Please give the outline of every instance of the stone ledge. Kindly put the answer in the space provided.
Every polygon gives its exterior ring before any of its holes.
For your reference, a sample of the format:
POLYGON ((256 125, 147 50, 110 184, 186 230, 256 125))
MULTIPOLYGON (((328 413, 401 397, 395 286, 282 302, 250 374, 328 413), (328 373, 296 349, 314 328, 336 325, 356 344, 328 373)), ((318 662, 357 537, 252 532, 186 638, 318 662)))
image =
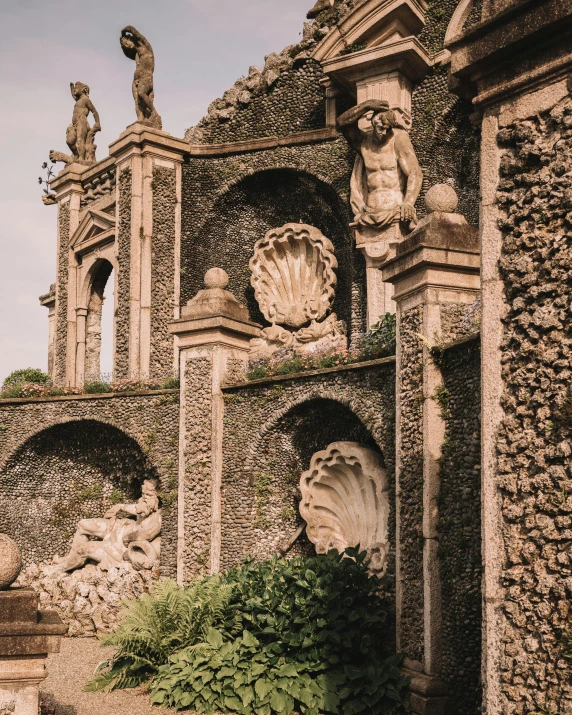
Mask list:
POLYGON ((389 357, 371 361, 367 361, 327 368, 306 371, 292 374, 275 376, 237 383, 222 386, 223 392, 228 390, 241 389, 248 387, 261 385, 316 376, 361 369, 371 367, 395 364, 396 359, 394 355, 389 357))
POLYGON ((467 344, 474 342, 480 342, 481 336, 480 330, 469 335, 446 344, 443 346, 442 350, 445 351, 467 344))
POLYGON ((341 136, 336 128, 332 127, 293 134, 281 138, 273 136, 250 140, 217 144, 189 145, 190 158, 215 157, 273 149, 283 147, 317 143, 335 140, 341 136))
POLYGON ((166 389, 162 390, 134 391, 125 392, 78 395, 74 395, 56 396, 40 398, 16 398, 0 399, 0 406, 9 405, 15 405, 35 403, 61 402, 72 401, 107 399, 127 397, 145 397, 157 395, 172 394, 177 394, 181 391, 178 389, 166 389))

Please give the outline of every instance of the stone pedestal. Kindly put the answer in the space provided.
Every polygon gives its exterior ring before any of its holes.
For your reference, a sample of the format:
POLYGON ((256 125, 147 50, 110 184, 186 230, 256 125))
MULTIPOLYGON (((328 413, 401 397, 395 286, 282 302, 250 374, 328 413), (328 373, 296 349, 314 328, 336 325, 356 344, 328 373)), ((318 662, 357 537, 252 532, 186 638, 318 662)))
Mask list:
POLYGON ((0 592, 0 710, 20 715, 39 715, 39 687, 47 675, 45 663, 48 654, 59 652, 61 637, 66 634, 67 628, 55 612, 38 610, 38 594, 31 589, 22 589, 15 588, 0 592))
POLYGON ((436 211, 423 220, 417 229, 396 248, 396 257, 382 267, 383 280, 394 286, 397 309, 397 373, 398 377, 396 403, 397 513, 397 620, 398 648, 409 657, 408 667, 413 675, 411 706, 418 715, 440 715, 445 712, 446 690, 441 678, 442 638, 441 615, 441 590, 438 553, 439 539, 439 461, 445 433, 445 426, 435 394, 442 381, 441 373, 432 358, 431 347, 452 339, 446 318, 451 309, 460 314, 474 302, 480 291, 480 262, 477 230, 470 227, 461 215, 436 211))
POLYGON ((228 275, 220 269, 211 269, 205 276, 206 290, 200 291, 182 310, 181 318, 170 326, 179 354, 181 382, 181 397, 179 503, 178 579, 181 585, 197 574, 218 572, 220 567, 221 529, 221 494, 224 403, 221 389, 224 383, 240 380, 243 376, 250 349, 250 340, 260 336, 260 326, 250 322, 247 308, 241 305, 227 289, 228 275))

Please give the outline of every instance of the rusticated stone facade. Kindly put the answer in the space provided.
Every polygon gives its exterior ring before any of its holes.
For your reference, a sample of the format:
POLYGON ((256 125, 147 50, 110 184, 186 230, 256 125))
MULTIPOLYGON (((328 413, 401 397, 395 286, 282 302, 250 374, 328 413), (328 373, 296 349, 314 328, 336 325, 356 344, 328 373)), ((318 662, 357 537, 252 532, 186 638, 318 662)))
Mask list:
POLYGON ((570 387, 572 351, 570 317, 572 208, 572 102, 547 113, 504 127, 497 138, 503 149, 498 200, 503 212, 499 223, 504 236, 501 266, 508 306, 502 344, 502 371, 505 388, 502 402, 505 415, 501 425, 498 446, 499 485, 502 492, 502 525, 506 560, 503 574, 505 623, 502 685, 507 713, 519 715, 541 707, 550 712, 571 712, 572 700, 567 653, 563 637, 570 627, 571 570, 569 543, 572 538, 571 411, 570 387))
POLYGON ((398 377, 400 400, 399 410, 401 453, 398 505, 399 511, 399 548, 400 552, 399 573, 401 596, 400 618, 401 647, 410 658, 421 661, 423 657, 424 638, 423 591, 423 466, 423 344, 421 338, 423 323, 423 306, 418 306, 403 314, 400 321, 401 351, 401 371, 398 377))
POLYGON ((140 497, 140 484, 146 478, 160 478, 163 515, 161 569, 163 576, 173 576, 176 572, 176 524, 179 405, 178 391, 152 393, 2 401, 0 407, 0 531, 12 535, 22 549, 26 564, 47 560, 57 553, 64 555, 67 551, 79 518, 100 517, 111 504, 140 497))
POLYGON ((129 371, 130 308, 131 260, 131 212, 132 190, 132 174, 131 169, 125 169, 119 175, 119 207, 118 212, 119 220, 117 234, 117 259, 118 263, 117 292, 115 299, 115 376, 120 379, 128 377, 129 371))
POLYGON ((55 349, 56 353, 54 373, 53 377, 56 384, 65 384, 67 359, 68 297, 68 274, 70 230, 70 210, 69 203, 61 205, 59 211, 59 241, 58 250, 56 306, 56 336, 55 349))
POLYGON ((150 376, 160 378, 169 374, 173 368, 174 355, 172 338, 168 331, 168 325, 174 318, 175 274, 175 229, 177 196, 176 187, 176 170, 163 167, 155 167, 153 174, 153 223, 151 281, 151 335, 150 376))
POLYGON ((448 684, 450 701, 458 715, 475 715, 481 711, 481 656, 482 600, 481 591, 482 569, 481 544, 480 393, 480 346, 478 336, 444 350, 439 362, 444 384, 434 397, 439 403, 446 427, 441 459, 439 509, 439 565, 442 590, 443 646, 441 678, 448 684))

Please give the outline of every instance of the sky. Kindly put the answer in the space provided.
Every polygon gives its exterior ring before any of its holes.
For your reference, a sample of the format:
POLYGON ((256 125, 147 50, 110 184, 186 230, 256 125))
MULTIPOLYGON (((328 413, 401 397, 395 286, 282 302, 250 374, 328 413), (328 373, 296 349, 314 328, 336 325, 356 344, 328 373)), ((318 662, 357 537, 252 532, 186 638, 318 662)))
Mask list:
MULTIPOLYGON (((96 137, 98 161, 108 156, 107 146, 136 118, 131 91, 134 63, 125 58, 118 44, 121 28, 132 24, 150 40, 156 54, 155 104, 163 120, 163 129, 180 138, 206 114, 209 103, 224 93, 252 65, 263 66, 265 55, 299 41, 306 13, 314 0, 97 0, 0 0, 0 227, 0 381, 13 370, 32 366, 47 370, 48 311, 37 300, 55 280, 57 207, 44 207, 38 180, 50 149, 68 152, 64 137, 74 109, 69 84, 78 80, 89 85, 92 100, 101 117, 102 131, 96 137)), ((102 371, 109 370, 109 358, 102 354, 102 371)))

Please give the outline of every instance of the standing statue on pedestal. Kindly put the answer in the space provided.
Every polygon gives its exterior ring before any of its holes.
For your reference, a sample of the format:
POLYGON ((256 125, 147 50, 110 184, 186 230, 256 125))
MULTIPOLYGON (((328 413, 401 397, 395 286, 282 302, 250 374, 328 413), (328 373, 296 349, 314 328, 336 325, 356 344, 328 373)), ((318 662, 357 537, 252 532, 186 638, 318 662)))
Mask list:
POLYGON ((89 86, 80 82, 70 83, 71 94, 76 103, 73 110, 72 122, 66 132, 66 142, 72 153, 71 155, 52 150, 49 155, 52 162, 62 162, 66 164, 77 163, 88 166, 96 163, 96 146, 94 142, 95 134, 101 130, 99 115, 89 97, 89 86), (90 111, 93 115, 95 123, 91 128, 88 122, 88 118, 90 111))
POLYGON ((398 222, 416 225, 417 217, 414 206, 422 188, 423 174, 407 131, 400 126, 396 111, 391 110, 387 102, 380 100, 368 100, 349 110, 339 117, 338 124, 346 139, 358 153, 351 181, 351 203, 354 214, 354 221, 351 225, 357 228, 382 229, 398 222), (360 119, 370 112, 374 112, 371 118, 372 130, 364 132, 358 125, 360 119))
POLYGON ((142 495, 136 504, 119 504, 110 508, 102 518, 83 519, 79 523, 73 538, 70 551, 66 557, 56 559, 56 564, 51 569, 53 573, 72 571, 84 566, 88 560, 98 563, 101 569, 105 571, 123 565, 130 565, 137 569, 151 569, 158 566, 160 553, 160 536, 162 520, 156 481, 147 479, 142 486, 142 495), (124 514, 128 518, 117 518, 120 513, 124 514))
POLYGON ((155 67, 154 53, 151 45, 145 37, 132 26, 126 26, 121 33, 120 44, 125 55, 136 62, 136 67, 132 86, 138 122, 158 129, 162 129, 162 121, 154 106, 154 96, 153 75, 155 67))

